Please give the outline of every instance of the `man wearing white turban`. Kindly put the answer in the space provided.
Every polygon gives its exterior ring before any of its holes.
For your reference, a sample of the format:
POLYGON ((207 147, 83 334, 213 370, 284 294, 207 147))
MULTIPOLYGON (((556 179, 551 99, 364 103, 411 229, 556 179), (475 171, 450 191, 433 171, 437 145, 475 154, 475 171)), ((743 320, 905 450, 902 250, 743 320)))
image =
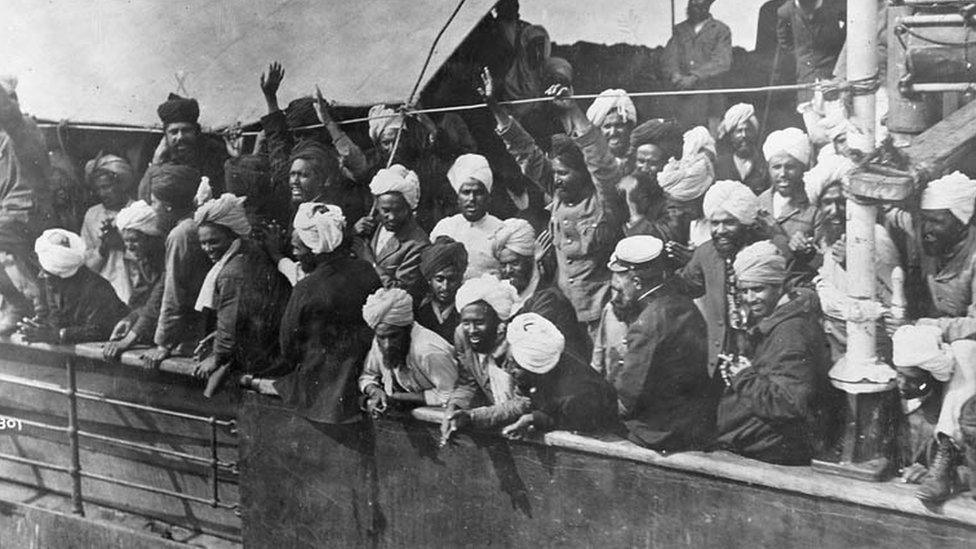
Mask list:
POLYGON ((719 405, 717 421, 718 429, 717 446, 758 460, 787 464, 805 464, 824 443, 825 416, 834 404, 831 399, 837 393, 828 386, 827 374, 830 364, 819 320, 819 308, 815 292, 805 289, 785 291, 786 259, 770 241, 759 241, 740 250, 733 264, 737 286, 747 322, 736 355, 728 357, 719 366, 725 386, 719 405))
POLYGON ((154 209, 144 201, 139 200, 120 210, 115 219, 115 226, 120 234, 124 247, 124 265, 132 290, 128 303, 131 313, 116 324, 109 341, 103 349, 103 356, 108 360, 115 360, 126 350, 137 344, 151 344, 158 320, 160 303, 158 298, 163 292, 163 273, 165 262, 165 243, 159 228, 157 216, 154 209))
POLYGON ((460 329, 456 332, 454 345, 459 364, 458 380, 449 400, 442 425, 442 435, 445 440, 455 431, 469 424, 479 427, 497 425, 501 418, 515 418, 529 411, 528 399, 516 398, 513 379, 503 368, 506 349, 504 327, 514 312, 513 308, 518 297, 517 290, 507 281, 503 281, 492 275, 486 274, 465 282, 456 294, 455 305, 460 314, 460 329))
POLYGON ((375 335, 358 382, 359 389, 367 397, 366 408, 375 418, 386 411, 390 400, 437 406, 445 405, 456 383, 457 373, 453 347, 440 336, 415 322, 413 312, 413 299, 405 290, 396 288, 378 290, 368 297, 363 309, 363 318, 374 331, 375 335))
POLYGON ((658 175, 658 181, 667 196, 666 210, 672 222, 672 234, 666 235, 677 239, 667 238, 667 254, 680 264, 686 263, 691 254, 692 249, 708 240, 709 232, 708 224, 701 211, 701 200, 705 192, 715 181, 714 161, 715 157, 715 142, 706 128, 699 126, 686 131, 684 135, 682 158, 678 160, 672 159, 658 175))
POLYGON ((769 187, 769 170, 759 144, 759 123, 755 113, 755 108, 750 104, 740 103, 733 106, 726 112, 717 132, 717 139, 726 143, 727 149, 718 154, 715 163, 715 174, 717 180, 733 180, 742 182, 758 196, 769 187))
POLYGON ((732 343, 729 330, 735 325, 737 312, 732 264, 741 247, 768 237, 758 217, 759 201, 751 189, 737 181, 726 180, 717 182, 706 192, 703 204, 705 216, 710 225, 711 239, 696 248, 689 263, 678 271, 674 280, 675 286, 680 292, 692 298, 703 298, 700 306, 708 327, 709 375, 717 380, 716 371, 719 355, 730 350, 732 343))
POLYGON ((590 106, 586 112, 587 117, 593 125, 600 129, 606 139, 611 153, 616 159, 618 165, 629 171, 626 167, 630 166, 631 155, 630 146, 630 135, 637 122, 637 114, 635 106, 625 90, 619 89, 607 89, 600 93, 590 106))
POLYGON ((555 324, 534 312, 515 316, 505 332, 509 350, 504 368, 514 378, 518 397, 529 401, 529 411, 519 416, 499 414, 491 427, 505 425, 501 434, 508 438, 517 439, 532 431, 544 431, 555 429, 589 432, 604 432, 617 424, 616 398, 612 387, 595 371, 587 366, 584 359, 566 348, 565 338, 555 324))
POLYGON ((420 270, 420 258, 422 250, 430 244, 427 234, 416 222, 414 212, 420 199, 420 182, 415 173, 398 164, 388 169, 381 169, 373 179, 370 188, 375 200, 375 216, 362 217, 353 228, 357 237, 353 243, 354 253, 374 266, 384 286, 403 288, 419 299, 425 289, 423 276, 420 270))
POLYGON ((816 209, 810 202, 804 188, 803 173, 809 168, 812 158, 812 147, 806 134, 797 128, 788 128, 773 132, 767 137, 763 150, 769 169, 771 187, 759 196, 760 210, 772 216, 781 238, 788 241, 790 251, 805 257, 815 252, 814 235, 816 209))
POLYGON ((27 342, 66 344, 81 342, 107 340, 113 327, 128 311, 125 305, 120 301, 110 283, 84 265, 86 248, 83 240, 80 236, 62 229, 48 229, 36 239, 34 248, 42 268, 39 278, 39 297, 35 305, 35 315, 20 322, 18 330, 27 342))
POLYGON ((130 196, 133 192, 134 180, 132 168, 125 159, 112 155, 101 155, 86 164, 86 180, 96 192, 100 202, 90 207, 85 214, 80 233, 88 248, 86 265, 111 283, 122 301, 128 303, 132 290, 125 266, 123 241, 114 221, 120 210, 132 202, 130 196))
POLYGON ((941 397, 942 401, 934 431, 936 453, 928 463, 927 472, 916 492, 916 497, 926 502, 939 503, 948 498, 955 490, 953 478, 955 469, 962 461, 961 449, 964 442, 960 419, 960 414, 966 401, 976 394, 976 342, 965 339, 944 343, 942 330, 936 325, 908 325, 898 328, 893 337, 893 363, 898 373, 898 383, 904 399, 915 398, 924 399, 932 393, 933 380, 944 383, 941 397))
POLYGON ((488 203, 493 183, 492 171, 485 157, 475 154, 464 154, 457 158, 447 174, 449 180, 457 195, 457 206, 461 213, 440 220, 431 231, 430 237, 432 241, 441 236, 447 236, 454 240, 463 244, 468 254, 468 267, 464 275, 465 280, 487 273, 497 274, 498 264, 492 252, 491 238, 502 226, 502 221, 488 212, 488 203))

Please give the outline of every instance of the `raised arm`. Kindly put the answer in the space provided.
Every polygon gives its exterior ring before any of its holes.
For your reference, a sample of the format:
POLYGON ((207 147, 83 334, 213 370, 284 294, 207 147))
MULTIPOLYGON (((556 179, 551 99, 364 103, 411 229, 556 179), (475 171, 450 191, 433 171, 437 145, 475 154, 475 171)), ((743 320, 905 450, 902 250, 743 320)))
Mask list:
POLYGON ((334 147, 339 155, 341 165, 352 179, 359 182, 366 182, 369 170, 369 165, 365 155, 359 146, 355 144, 341 128, 335 119, 334 113, 328 102, 324 99, 320 88, 316 85, 316 94, 313 106, 319 120, 329 133, 334 147))

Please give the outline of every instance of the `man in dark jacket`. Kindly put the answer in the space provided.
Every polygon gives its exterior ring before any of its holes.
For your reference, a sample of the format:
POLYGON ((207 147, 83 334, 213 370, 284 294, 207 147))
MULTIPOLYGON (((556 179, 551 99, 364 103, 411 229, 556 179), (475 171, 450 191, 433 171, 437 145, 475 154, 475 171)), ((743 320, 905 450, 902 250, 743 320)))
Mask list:
POLYGON ((725 114, 717 132, 717 139, 729 148, 717 155, 715 166, 715 180, 732 180, 742 182, 758 196, 770 187, 769 170, 759 142, 759 124, 753 105, 740 103, 731 107, 725 114))
POLYGON ((608 380, 617 391, 619 413, 633 442, 660 451, 678 451, 705 447, 711 439, 714 424, 717 393, 712 388, 707 369, 707 347, 702 335, 706 330, 705 320, 690 299, 673 291, 665 282, 666 272, 662 241, 652 236, 640 235, 623 239, 618 244, 609 264, 613 274, 611 282, 613 312, 628 325, 626 339, 627 349, 621 367, 610 373, 608 380))
POLYGON ((718 447, 752 458, 774 463, 806 464, 822 444, 832 391, 829 386, 827 375, 830 365, 826 341, 819 322, 820 310, 816 294, 806 289, 787 292, 783 285, 786 278, 786 260, 770 241, 760 241, 745 248, 737 255, 734 265, 737 289, 748 310, 747 350, 723 363, 722 376, 727 387, 718 406, 718 447))
MULTIPOLYGON (((781 59, 787 56, 795 57, 795 82, 800 84, 832 79, 835 66, 846 36, 845 25, 846 16, 845 3, 837 0, 786 0, 777 11, 777 25, 776 32, 781 59)), ((812 97, 812 90, 799 90, 797 96, 798 102, 809 101, 812 97)), ((777 82, 785 83, 792 80, 782 73, 785 65, 781 64, 775 68, 779 74, 777 82)))

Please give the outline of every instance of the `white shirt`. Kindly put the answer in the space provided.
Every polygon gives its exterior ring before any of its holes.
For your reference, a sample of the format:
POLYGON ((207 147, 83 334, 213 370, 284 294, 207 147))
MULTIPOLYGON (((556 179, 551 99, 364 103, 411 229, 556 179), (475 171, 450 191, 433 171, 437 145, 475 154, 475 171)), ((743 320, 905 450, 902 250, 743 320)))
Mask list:
POLYGON ((359 379, 359 389, 364 392, 369 385, 380 385, 387 394, 393 394, 393 380, 407 392, 423 394, 425 404, 435 406, 447 404, 456 382, 458 370, 454 358, 454 348, 437 334, 415 322, 411 328, 410 347, 405 360, 405 368, 393 371, 384 365, 382 355, 375 338, 366 359, 363 372, 359 379))
POLYGON ((380 226, 378 230, 375 247, 373 251, 374 255, 378 255, 384 248, 391 238, 393 238, 394 234, 393 232, 389 231, 384 227, 380 226))
POLYGON ((121 301, 128 304, 132 290, 132 282, 129 277, 124 260, 124 250, 111 250, 105 258, 98 252, 101 244, 101 228, 104 221, 108 220, 113 222, 119 211, 108 210, 101 204, 96 204, 86 211, 81 229, 81 235, 87 247, 85 264, 90 269, 109 281, 121 301))
POLYGON ((503 227, 503 222, 495 216, 488 214, 474 222, 467 221, 461 213, 453 216, 440 220, 430 233, 430 242, 435 241, 438 236, 445 235, 464 245, 468 255, 468 266, 463 278, 466 280, 480 276, 485 273, 497 274, 499 270, 499 264, 493 255, 492 244, 492 237, 503 227))

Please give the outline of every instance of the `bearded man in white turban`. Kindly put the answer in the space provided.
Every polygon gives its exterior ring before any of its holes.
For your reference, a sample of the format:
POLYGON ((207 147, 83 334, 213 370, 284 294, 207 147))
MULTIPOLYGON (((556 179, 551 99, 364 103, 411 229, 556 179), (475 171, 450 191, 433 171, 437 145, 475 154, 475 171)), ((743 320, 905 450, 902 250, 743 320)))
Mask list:
POLYGON ((390 401, 410 402, 422 405, 441 406, 446 404, 456 383, 457 373, 453 347, 437 334, 414 321, 413 300, 405 290, 398 288, 383 288, 368 297, 362 312, 364 321, 376 332, 358 382, 359 389, 367 397, 366 408, 375 418, 386 411, 390 401))
POLYGON ((420 267, 422 250, 430 244, 427 233, 417 224, 414 213, 420 201, 420 182, 416 173, 396 164, 387 169, 380 169, 369 186, 375 201, 374 213, 357 221, 353 231, 357 236, 353 244, 354 253, 374 266, 384 286, 388 288, 396 287, 405 289, 415 297, 420 298, 426 289, 420 267))
POLYGON ((717 140, 726 143, 728 149, 717 155, 715 167, 716 179, 741 181, 757 195, 769 188, 769 171, 759 143, 759 122, 752 104, 740 103, 731 107, 725 114, 717 132, 717 140))
POLYGON ((600 93, 586 112, 587 117, 593 125, 600 129, 606 139, 611 153, 615 158, 618 165, 627 173, 632 169, 630 142, 631 133, 637 122, 637 114, 635 106, 625 90, 619 89, 607 89, 600 93))
POLYGON ((735 305, 735 292, 732 264, 736 255, 744 246, 765 238, 767 232, 759 219, 759 200, 750 188, 738 181, 724 180, 715 183, 705 194, 703 205, 704 214, 710 224, 711 239, 696 248, 689 263, 677 272, 674 280, 675 286, 681 293, 693 298, 702 298, 700 305, 708 327, 709 375, 716 380, 716 367, 719 355, 730 350, 729 330, 735 323, 734 317, 738 314, 735 305))
POLYGON ((498 274, 498 264, 492 253, 491 236, 502 227, 502 221, 488 212, 489 197, 493 187, 493 174, 486 158, 476 154, 465 154, 458 157, 448 172, 447 177, 457 196, 457 206, 461 213, 440 220, 431 231, 430 238, 433 242, 440 236, 447 236, 454 240, 463 244, 468 254, 468 266, 464 276, 465 280, 477 277, 485 273, 498 274))
POLYGON ((718 368, 725 386, 718 408, 717 421, 718 431, 717 446, 762 461, 786 464, 806 464, 825 441, 825 414, 832 410, 834 392, 829 386, 827 375, 830 364, 820 323, 818 302, 815 292, 806 289, 786 290, 786 259, 777 247, 768 241, 759 241, 740 250, 733 264, 737 288, 746 323, 743 328, 747 334, 735 355, 722 362, 718 368))
POLYGON ((18 331, 27 342, 62 344, 107 340, 115 324, 128 313, 128 309, 119 299, 110 283, 85 266, 86 248, 83 239, 78 235, 62 229, 48 229, 36 239, 34 248, 42 269, 39 278, 39 298, 35 304, 35 315, 31 318, 23 318, 18 327, 18 331))

